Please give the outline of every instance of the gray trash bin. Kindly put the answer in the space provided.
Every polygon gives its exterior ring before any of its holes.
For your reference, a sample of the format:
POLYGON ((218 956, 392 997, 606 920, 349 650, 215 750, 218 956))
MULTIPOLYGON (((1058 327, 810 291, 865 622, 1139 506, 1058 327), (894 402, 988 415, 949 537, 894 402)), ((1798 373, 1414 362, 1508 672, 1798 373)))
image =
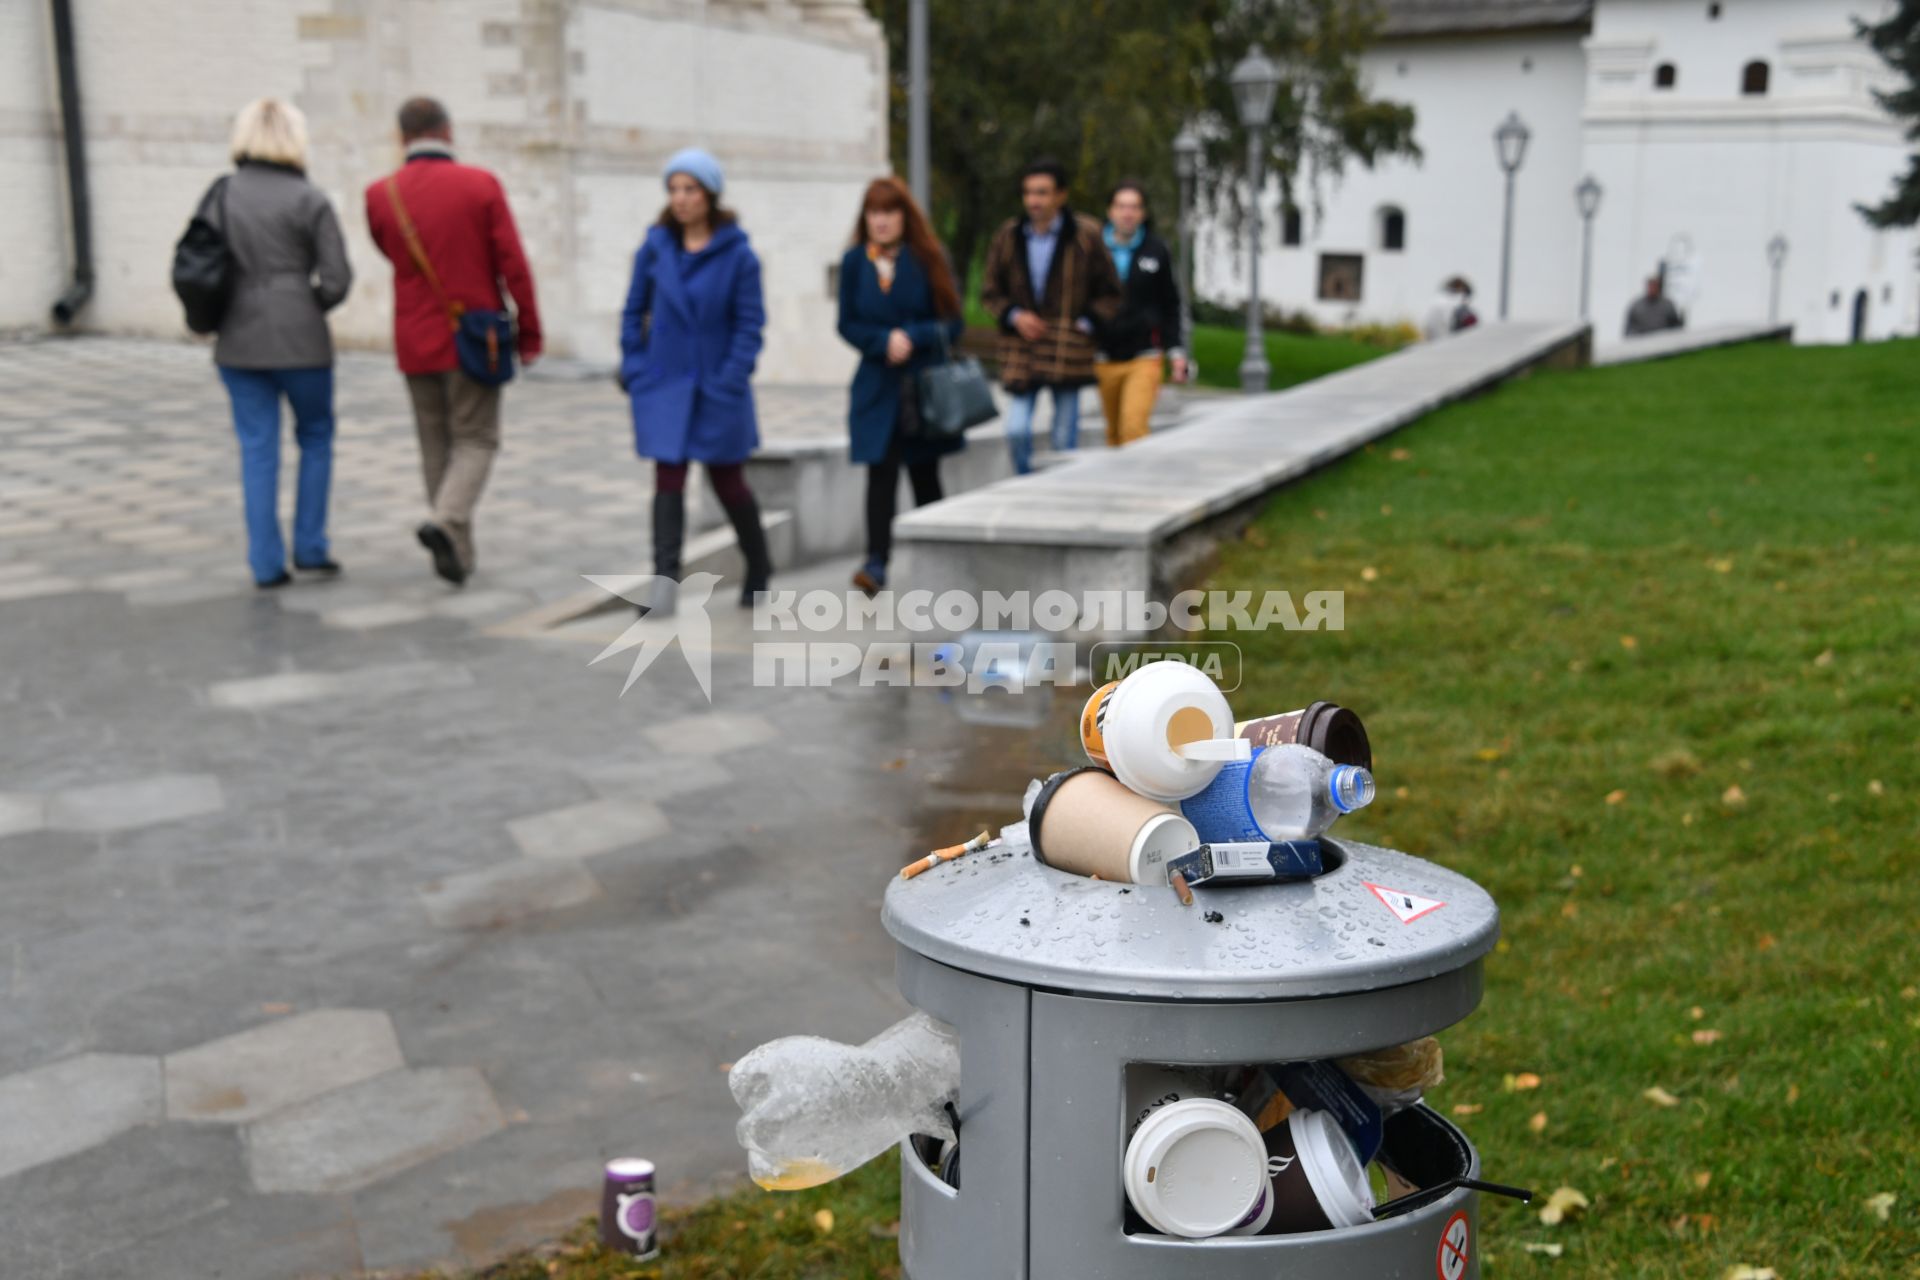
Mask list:
MULTIPOLYGON (((1489 895, 1462 875, 1385 848, 1333 839, 1323 841, 1330 870, 1310 882, 1202 890, 1188 908, 1166 886, 1126 886, 1063 874, 1022 855, 974 854, 888 888, 884 925, 898 943, 899 986, 909 1002, 957 1028, 962 1056, 958 1187, 942 1181, 913 1142, 903 1147, 900 1253, 910 1280, 1427 1280, 1466 1280, 1479 1275, 1478 1196, 1464 1187, 1412 1213, 1345 1230, 1190 1241, 1129 1231, 1121 1175, 1126 1123, 1125 1074, 1129 1064, 1232 1065, 1327 1058, 1400 1044, 1459 1022, 1480 1002, 1483 960, 1498 936, 1498 912, 1489 895)), ((1439 1180, 1479 1174, 1477 1155, 1456 1128, 1422 1105, 1390 1120, 1384 1153, 1439 1180)))

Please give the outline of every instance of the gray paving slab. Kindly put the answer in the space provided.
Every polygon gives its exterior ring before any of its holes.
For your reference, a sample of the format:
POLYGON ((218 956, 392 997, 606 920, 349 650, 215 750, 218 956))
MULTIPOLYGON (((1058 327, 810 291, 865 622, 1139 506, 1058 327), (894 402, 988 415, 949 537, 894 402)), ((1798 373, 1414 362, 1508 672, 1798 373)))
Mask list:
POLYGON ((294 672, 214 682, 207 690, 210 704, 230 710, 262 710, 305 703, 343 699, 374 699, 464 687, 472 683, 471 673, 459 666, 430 660, 373 666, 344 672, 294 672))
POLYGON ((332 1009, 318 1010, 266 1023, 253 1029, 165 1057, 166 1114, 171 1120, 242 1123, 259 1119, 281 1109, 405 1066, 390 1018, 383 1011, 332 1009))
POLYGON ((46 803, 44 797, 35 794, 19 793, 0 793, 0 838, 25 832, 41 830, 45 824, 46 803))
POLYGON ((151 1057, 88 1053, 0 1079, 0 1180, 94 1147, 133 1127, 161 1119, 161 1081, 159 1061, 151 1057))
POLYGON ((254 1188, 267 1193, 339 1193, 361 1188, 497 1132, 507 1123, 482 1073, 471 1067, 397 1071, 282 1111, 247 1127, 242 1134, 254 1188))
POLYGON ((654 746, 664 752, 694 754, 718 754, 766 744, 778 736, 774 727, 763 717, 747 713, 716 712, 695 714, 659 724, 646 729, 646 737, 654 746))
POLYGON ((601 795, 619 799, 639 798, 656 800, 734 785, 738 776, 727 766, 711 756, 662 752, 651 759, 596 762, 576 766, 580 776, 601 795))
POLYGON ((475 871, 446 876, 421 886, 418 894, 431 922, 443 928, 462 929, 496 928, 533 916, 587 903, 599 895, 599 885, 587 870, 575 862, 522 859, 475 871))
POLYGON ((207 775, 158 775, 150 777, 67 789, 46 797, 45 825, 52 830, 99 832, 121 831, 220 812, 226 803, 218 778, 207 775))
POLYGON ((577 860, 652 839, 668 832, 670 825, 665 815, 650 801, 624 798, 594 800, 516 819, 506 826, 521 851, 531 858, 577 860))

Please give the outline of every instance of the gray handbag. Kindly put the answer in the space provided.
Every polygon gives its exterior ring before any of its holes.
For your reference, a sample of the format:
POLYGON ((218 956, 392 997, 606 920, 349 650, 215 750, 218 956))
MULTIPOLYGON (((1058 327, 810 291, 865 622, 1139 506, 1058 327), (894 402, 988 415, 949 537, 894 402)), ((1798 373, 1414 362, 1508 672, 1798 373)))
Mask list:
POLYGON ((935 438, 959 436, 968 429, 994 420, 998 415, 989 380, 978 360, 970 356, 953 357, 945 331, 942 327, 941 340, 944 362, 921 370, 916 379, 921 434, 935 438))

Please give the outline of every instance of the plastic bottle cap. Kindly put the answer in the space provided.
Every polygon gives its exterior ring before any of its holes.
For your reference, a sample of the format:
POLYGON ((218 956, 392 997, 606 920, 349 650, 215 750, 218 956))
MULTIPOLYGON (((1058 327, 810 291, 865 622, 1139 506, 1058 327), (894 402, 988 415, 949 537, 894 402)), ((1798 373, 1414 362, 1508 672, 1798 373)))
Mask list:
POLYGON ((1167 864, 1173 859, 1193 850, 1201 844, 1194 826, 1180 814, 1171 812, 1153 816, 1137 831, 1129 851, 1128 865, 1131 882, 1137 885, 1155 885, 1168 883, 1167 864))
POLYGON ((1242 738, 1210 738, 1187 742, 1178 748, 1178 753, 1184 760, 1197 761, 1243 762, 1251 759, 1253 748, 1252 741, 1242 738))
POLYGON ((1373 1221, 1374 1196, 1365 1171, 1352 1144, 1329 1113, 1316 1110, 1294 1111, 1287 1121, 1306 1177, 1324 1212, 1335 1228, 1360 1226, 1373 1221))
POLYGON ((1130 1202, 1148 1223, 1164 1234, 1202 1240, 1240 1227, 1268 1184, 1264 1142, 1250 1119, 1233 1107, 1212 1099, 1189 1099, 1164 1106, 1143 1121, 1125 1151, 1122 1179, 1130 1202))
POLYGON ((1203 739, 1234 739, 1232 712, 1224 696, 1211 677, 1184 662, 1160 661, 1139 668, 1120 682, 1107 698, 1101 728, 1107 762, 1119 781, 1137 793, 1162 802, 1175 802, 1202 791, 1219 772, 1222 760, 1183 758, 1182 748, 1203 739))

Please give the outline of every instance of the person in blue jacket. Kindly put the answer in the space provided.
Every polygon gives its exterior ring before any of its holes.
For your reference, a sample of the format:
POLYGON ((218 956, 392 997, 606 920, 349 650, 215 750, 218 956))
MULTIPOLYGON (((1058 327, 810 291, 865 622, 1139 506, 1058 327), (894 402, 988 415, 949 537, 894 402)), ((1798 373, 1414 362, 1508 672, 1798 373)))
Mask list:
POLYGON ((909 190, 899 179, 887 176, 869 183, 852 240, 840 266, 838 333, 862 354, 850 391, 851 461, 868 466, 865 508, 867 531, 866 558, 852 582, 871 597, 885 586, 901 469, 906 469, 917 506, 941 499, 939 457, 964 447, 964 436, 933 437, 919 431, 916 373, 943 360, 963 329, 962 307, 947 256, 909 190))
POLYGON ((620 384, 630 398, 637 454, 655 461, 656 489, 652 513, 655 580, 646 612, 673 613, 685 530, 685 489, 690 463, 702 463, 734 529, 747 568, 739 602, 746 607, 768 586, 772 567, 758 505, 744 478, 744 464, 760 442, 750 379, 762 345, 765 320, 760 264, 733 213, 720 204, 725 178, 717 159, 694 147, 673 155, 663 172, 668 204, 638 251, 623 316, 620 384))

